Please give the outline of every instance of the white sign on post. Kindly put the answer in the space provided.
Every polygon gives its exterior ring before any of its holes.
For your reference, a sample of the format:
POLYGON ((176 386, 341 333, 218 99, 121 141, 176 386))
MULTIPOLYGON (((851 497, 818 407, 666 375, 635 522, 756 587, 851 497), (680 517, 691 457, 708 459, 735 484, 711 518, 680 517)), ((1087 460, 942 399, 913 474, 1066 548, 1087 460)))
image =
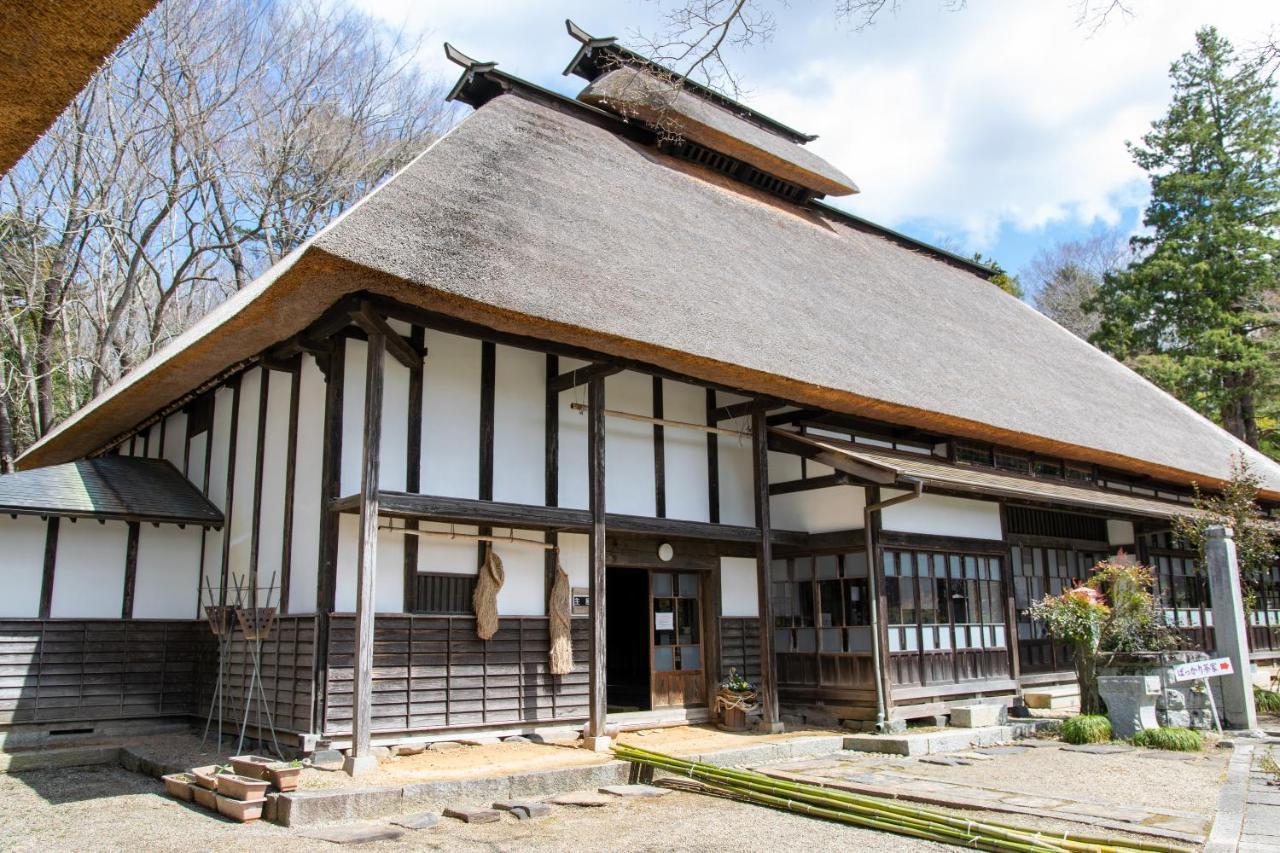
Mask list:
POLYGON ((668 612, 655 613, 655 630, 661 631, 668 630, 674 630, 674 613, 668 612))
POLYGON ((1231 659, 1227 658, 1218 658, 1181 664, 1174 667, 1173 672, 1174 680, 1178 682, 1209 678, 1233 674, 1234 670, 1231 659))

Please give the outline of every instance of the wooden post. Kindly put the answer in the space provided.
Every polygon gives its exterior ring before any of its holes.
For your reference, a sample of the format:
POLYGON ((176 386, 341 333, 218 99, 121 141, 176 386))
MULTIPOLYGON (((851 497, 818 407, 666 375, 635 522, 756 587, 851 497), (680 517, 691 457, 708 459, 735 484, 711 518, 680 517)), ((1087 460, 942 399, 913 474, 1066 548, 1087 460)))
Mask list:
POLYGON ((360 511, 359 554, 357 581, 356 648, 354 682, 352 750, 343 765, 349 776, 378 768, 371 749, 371 714, 378 513, 378 489, 384 366, 386 349, 383 333, 369 334, 366 377, 360 511))
POLYGON ((758 531, 757 556, 758 613, 760 622, 761 692, 764 714, 762 728, 770 732, 781 731, 776 680, 774 672, 775 662, 773 647, 773 618, 771 588, 771 531, 769 497, 767 430, 766 409, 761 405, 752 410, 752 445, 755 500, 755 518, 758 531))
POLYGON ((603 377, 596 376, 588 382, 588 426, 589 506, 592 524, 589 540, 591 637, 589 682, 590 698, 589 720, 584 736, 584 746, 595 751, 606 751, 610 745, 606 733, 606 612, 605 447, 605 387, 603 377))

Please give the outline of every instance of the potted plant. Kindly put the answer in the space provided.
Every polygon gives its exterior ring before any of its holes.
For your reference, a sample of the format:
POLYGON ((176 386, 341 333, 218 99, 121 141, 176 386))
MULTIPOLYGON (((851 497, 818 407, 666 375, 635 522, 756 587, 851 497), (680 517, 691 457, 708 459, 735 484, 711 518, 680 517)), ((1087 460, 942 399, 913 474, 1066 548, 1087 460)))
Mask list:
POLYGON ((242 776, 263 780, 268 779, 267 768, 274 763, 272 759, 251 755, 233 756, 230 761, 235 773, 242 776))
POLYGON ((294 760, 288 762, 280 761, 271 763, 267 768, 268 779, 279 792, 290 792, 296 790, 300 781, 300 777, 303 767, 301 761, 294 760))
POLYGON ((210 765, 193 768, 192 773, 198 786, 202 787, 209 790, 216 790, 217 786, 217 776, 225 772, 230 772, 230 767, 223 765, 215 765, 210 765))
POLYGON ((1098 692, 1097 673, 1097 661, 1102 641, 1103 627, 1111 611, 1101 594, 1093 587, 1077 585, 1057 596, 1045 596, 1041 601, 1033 603, 1028 612, 1032 619, 1042 622, 1051 639, 1070 647, 1080 693, 1080 710, 1082 715, 1098 715, 1104 711, 1098 692))
POLYGON ((166 791, 169 795, 183 801, 189 802, 193 800, 193 793, 192 788, 196 787, 195 778, 191 773, 175 773, 162 776, 166 791))
POLYGON ((264 797, 269 784, 267 781, 239 775, 232 773, 222 773, 217 776, 217 792, 223 797, 229 797, 237 800, 246 801, 264 797))
POLYGON ((749 726, 749 716, 759 711, 759 698, 756 689, 735 669, 731 669, 729 676, 719 685, 715 702, 715 710, 720 714, 720 727, 729 731, 746 731, 749 726))

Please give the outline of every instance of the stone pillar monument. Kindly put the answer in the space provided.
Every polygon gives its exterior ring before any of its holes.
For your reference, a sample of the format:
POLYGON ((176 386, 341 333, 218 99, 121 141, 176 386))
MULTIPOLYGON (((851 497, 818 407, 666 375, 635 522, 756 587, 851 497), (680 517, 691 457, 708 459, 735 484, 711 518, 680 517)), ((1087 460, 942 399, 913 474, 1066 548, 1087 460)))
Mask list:
POLYGON ((1231 658, 1235 674, 1214 679, 1220 683, 1223 700, 1221 711, 1229 728, 1252 731, 1257 729, 1257 718, 1252 689, 1246 617, 1232 529, 1216 524, 1207 529, 1206 560, 1212 606, 1217 656, 1231 658))

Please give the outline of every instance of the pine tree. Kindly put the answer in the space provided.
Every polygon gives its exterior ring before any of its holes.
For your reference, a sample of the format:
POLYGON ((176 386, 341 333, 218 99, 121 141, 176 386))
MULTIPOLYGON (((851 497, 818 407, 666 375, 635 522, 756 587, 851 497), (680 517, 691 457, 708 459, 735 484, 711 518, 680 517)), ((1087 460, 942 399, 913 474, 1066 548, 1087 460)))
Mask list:
POLYGON ((1135 162, 1149 174, 1152 197, 1143 215, 1147 231, 1131 240, 1138 259, 1125 270, 1108 275, 1092 305, 1102 316, 1102 325, 1090 339, 1254 447, 1260 446, 1259 421, 1275 383, 1277 347, 1273 304, 1280 274, 1280 114, 1269 83, 1257 66, 1238 61, 1230 43, 1211 27, 1197 32, 1195 48, 1172 65, 1173 98, 1167 116, 1155 121, 1140 145, 1129 145, 1135 162))

